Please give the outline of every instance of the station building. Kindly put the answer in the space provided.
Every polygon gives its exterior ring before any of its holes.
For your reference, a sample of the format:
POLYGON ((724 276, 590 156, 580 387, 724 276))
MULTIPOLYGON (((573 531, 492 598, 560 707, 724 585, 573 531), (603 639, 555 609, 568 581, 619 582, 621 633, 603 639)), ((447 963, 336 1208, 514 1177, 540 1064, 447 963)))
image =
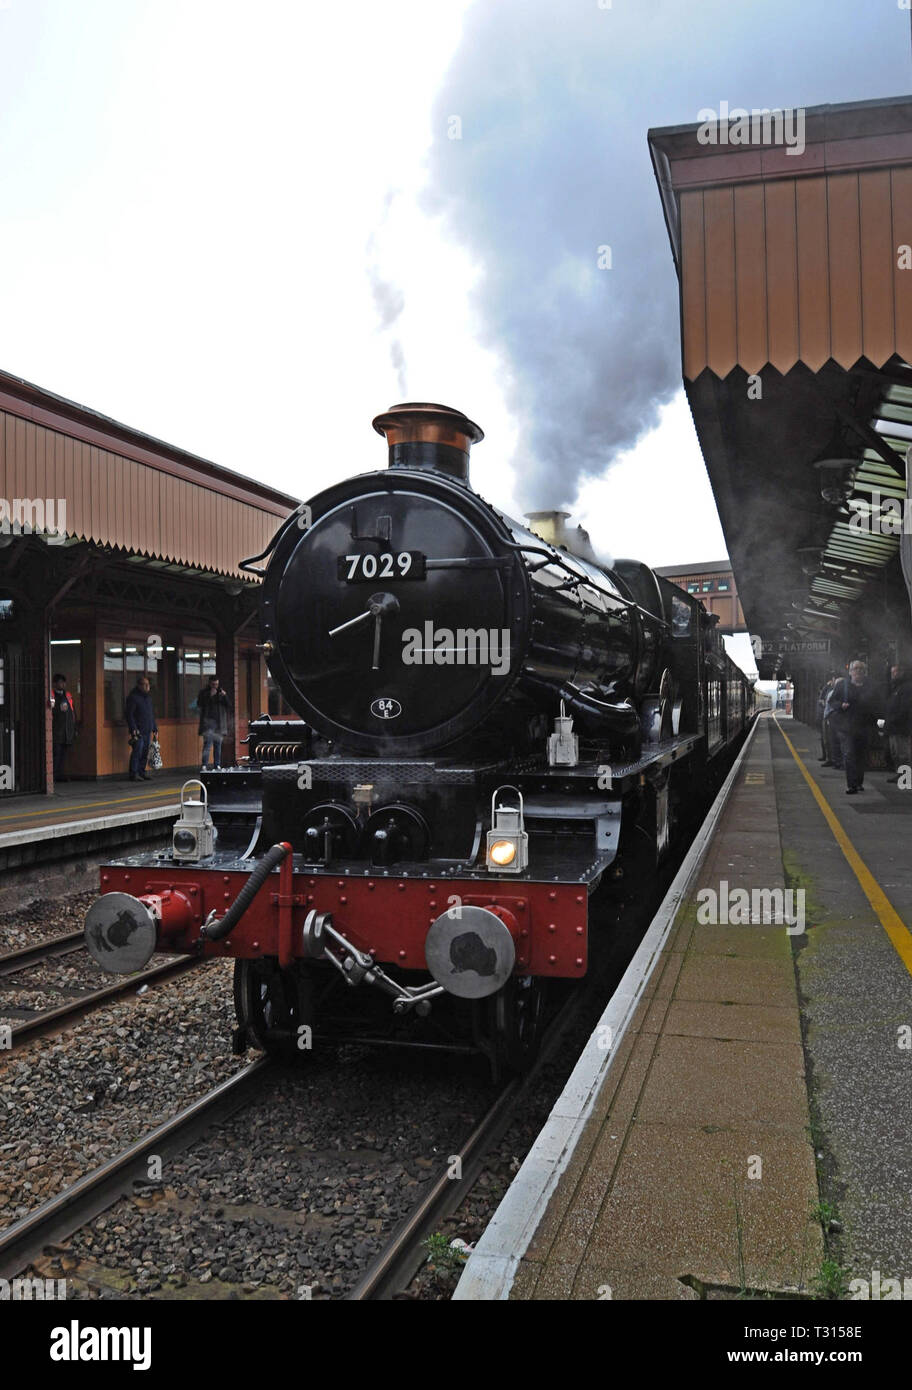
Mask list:
POLYGON ((718 617, 718 632, 727 636, 747 632, 745 618, 739 601, 736 580, 730 561, 726 559, 719 561, 706 562, 685 567, 678 566, 658 567, 655 572, 701 600, 708 613, 718 617))
POLYGON ((229 696, 233 716, 222 760, 238 757, 249 720, 264 711, 286 712, 266 673, 255 621, 257 578, 239 567, 240 559, 261 554, 297 499, 148 436, 19 379, 0 372, 0 763, 6 770, 0 795, 53 791, 50 691, 53 672, 63 672, 76 707, 77 738, 65 761, 67 778, 123 778, 130 752, 123 714, 125 696, 143 673, 150 679, 165 769, 176 771, 199 766, 197 697, 209 674, 217 672, 229 696))

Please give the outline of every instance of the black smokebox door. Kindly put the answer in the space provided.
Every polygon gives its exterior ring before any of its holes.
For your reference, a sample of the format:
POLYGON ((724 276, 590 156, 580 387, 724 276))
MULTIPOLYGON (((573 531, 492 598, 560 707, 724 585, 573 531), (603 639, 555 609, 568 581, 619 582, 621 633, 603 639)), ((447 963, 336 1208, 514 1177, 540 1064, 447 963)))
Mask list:
POLYGON ((492 664, 502 670, 509 666, 508 623, 504 572, 495 568, 433 568, 433 560, 453 558, 490 559, 492 552, 472 520, 441 499, 405 491, 357 498, 357 534, 353 537, 351 501, 327 513, 301 538, 286 567, 278 596, 277 619, 281 657, 309 709, 300 711, 356 734, 397 738, 431 730, 462 714, 494 679, 492 664), (412 553, 430 562, 421 580, 395 574, 397 558, 391 566, 378 558, 377 569, 394 570, 368 584, 348 581, 347 572, 374 575, 374 565, 345 559, 342 575, 339 557, 401 555, 412 553), (483 634, 480 641, 459 635, 467 629, 483 634), (371 601, 385 596, 396 602, 375 602, 371 612, 371 601))

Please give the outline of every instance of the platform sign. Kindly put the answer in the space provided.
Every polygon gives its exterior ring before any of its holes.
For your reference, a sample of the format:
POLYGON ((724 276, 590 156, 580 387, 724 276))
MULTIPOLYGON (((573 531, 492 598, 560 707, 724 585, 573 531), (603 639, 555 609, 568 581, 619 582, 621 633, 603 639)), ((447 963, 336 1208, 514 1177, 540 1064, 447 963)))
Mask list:
POLYGON ((831 643, 829 638, 791 639, 779 642, 752 636, 751 641, 755 658, 780 655, 815 655, 826 656, 830 654, 831 643))
POLYGON ((762 656, 830 656, 830 637, 809 637, 792 639, 786 642, 771 642, 764 638, 762 656))

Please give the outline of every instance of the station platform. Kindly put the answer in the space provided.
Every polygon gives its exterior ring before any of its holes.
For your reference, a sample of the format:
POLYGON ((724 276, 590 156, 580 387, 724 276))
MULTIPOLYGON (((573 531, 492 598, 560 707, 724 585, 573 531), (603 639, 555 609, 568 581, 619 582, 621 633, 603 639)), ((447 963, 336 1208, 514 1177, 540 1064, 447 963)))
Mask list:
POLYGON ((133 784, 126 780, 106 782, 67 782, 57 787, 53 795, 20 796, 0 801, 0 850, 30 842, 111 828, 141 819, 163 819, 175 814, 181 787, 191 773, 171 773, 133 784))
POLYGON ((912 793, 869 771, 864 794, 846 798, 843 775, 819 767, 816 731, 785 717, 760 716, 694 845, 542 1131, 463 1271, 455 1299, 595 1300, 845 1296, 853 1279, 855 1296, 912 1270, 912 793))

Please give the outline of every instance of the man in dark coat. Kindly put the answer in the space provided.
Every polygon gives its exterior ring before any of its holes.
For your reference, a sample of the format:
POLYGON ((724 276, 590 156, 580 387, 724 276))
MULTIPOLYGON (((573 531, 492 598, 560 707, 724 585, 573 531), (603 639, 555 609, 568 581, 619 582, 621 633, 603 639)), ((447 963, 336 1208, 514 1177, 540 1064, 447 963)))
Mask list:
POLYGON ((901 775, 900 768, 912 766, 912 676, 897 664, 891 671, 891 692, 887 704, 884 731, 889 738, 890 757, 895 771, 886 779, 891 782, 897 782, 901 775))
POLYGON ((198 732, 203 738, 202 761, 201 765, 204 770, 208 765, 210 748, 213 754, 213 768, 220 768, 222 740, 229 731, 229 712, 230 708, 227 694, 222 688, 217 674, 209 677, 208 686, 198 694, 199 721, 198 732))
POLYGON ((827 703, 830 729, 835 731, 841 747, 847 782, 846 794, 856 794, 864 790, 865 762, 873 728, 877 715, 874 693, 868 680, 864 661, 856 660, 849 665, 849 676, 836 681, 827 703))
POLYGON ((132 748, 129 769, 129 780, 151 780, 150 774, 145 770, 153 733, 157 735, 158 729, 154 713, 149 678, 142 674, 125 701, 124 717, 129 731, 132 748))
POLYGON ((53 776, 54 783, 65 781, 64 770, 66 751, 75 742, 75 708, 72 696, 66 687, 66 676, 62 673, 56 673, 53 677, 53 687, 51 695, 52 721, 53 776))

